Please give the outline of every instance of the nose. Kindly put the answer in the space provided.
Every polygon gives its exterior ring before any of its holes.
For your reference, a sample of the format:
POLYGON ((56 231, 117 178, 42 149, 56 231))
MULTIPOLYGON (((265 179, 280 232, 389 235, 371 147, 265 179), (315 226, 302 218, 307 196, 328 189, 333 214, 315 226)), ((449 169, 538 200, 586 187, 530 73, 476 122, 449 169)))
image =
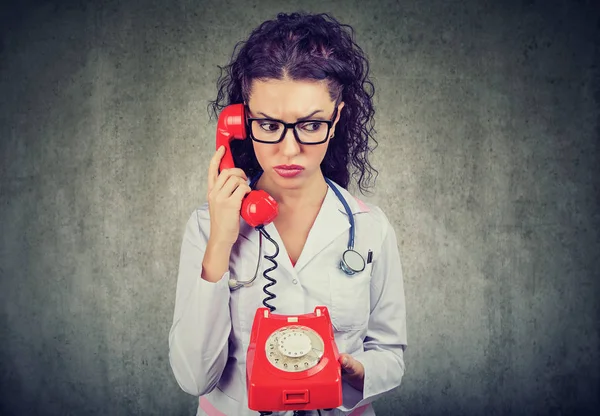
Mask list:
POLYGON ((301 150, 300 145, 296 140, 293 129, 292 128, 288 128, 283 140, 280 144, 282 153, 285 157, 290 157, 298 154, 301 150))

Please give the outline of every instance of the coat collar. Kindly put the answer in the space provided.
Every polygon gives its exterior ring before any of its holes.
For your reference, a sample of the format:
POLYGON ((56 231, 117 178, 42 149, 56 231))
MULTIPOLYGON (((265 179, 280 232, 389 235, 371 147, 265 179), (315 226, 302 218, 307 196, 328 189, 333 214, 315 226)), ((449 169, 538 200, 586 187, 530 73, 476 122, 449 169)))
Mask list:
MULTIPOLYGON (((349 234, 350 223, 343 205, 332 189, 328 187, 327 193, 318 214, 310 231, 302 252, 294 268, 291 264, 286 249, 273 223, 267 224, 264 228, 278 244, 280 250, 277 260, 279 268, 285 269, 293 275, 300 272, 305 265, 343 233, 349 234)), ((346 201, 353 215, 369 212, 369 207, 363 202, 355 198, 345 189, 334 183, 346 201)), ((249 225, 242 219, 240 219, 240 236, 249 241, 258 254, 258 246, 259 232, 249 225)), ((271 243, 263 238, 263 253, 274 253, 271 243)))

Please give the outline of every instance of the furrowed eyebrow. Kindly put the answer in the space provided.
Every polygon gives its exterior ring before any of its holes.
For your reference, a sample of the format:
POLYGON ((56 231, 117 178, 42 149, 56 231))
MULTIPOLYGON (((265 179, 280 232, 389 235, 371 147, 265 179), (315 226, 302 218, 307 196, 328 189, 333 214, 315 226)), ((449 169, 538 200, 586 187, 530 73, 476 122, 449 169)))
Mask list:
MULTIPOLYGON (((298 118, 297 121, 301 121, 310 119, 312 117, 316 114, 322 112, 324 112, 325 111, 320 109, 314 111, 308 115, 303 117, 298 118)), ((260 114, 266 118, 270 120, 278 120, 277 118, 271 117, 266 114, 262 112, 258 112, 257 114, 260 114)))

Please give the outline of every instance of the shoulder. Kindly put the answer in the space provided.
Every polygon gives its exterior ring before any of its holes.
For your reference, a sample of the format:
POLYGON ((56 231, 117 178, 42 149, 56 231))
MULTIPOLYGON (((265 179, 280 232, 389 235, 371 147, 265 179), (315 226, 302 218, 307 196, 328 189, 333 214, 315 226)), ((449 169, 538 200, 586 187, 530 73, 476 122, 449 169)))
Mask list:
POLYGON ((365 220, 377 228, 384 229, 391 227, 391 224, 384 210, 374 203, 367 202, 345 190, 343 190, 344 195, 348 201, 356 219, 360 219, 365 220))
POLYGON ((371 202, 367 202, 352 194, 347 190, 343 189, 342 193, 351 209, 352 210, 356 229, 356 238, 355 243, 359 245, 358 238, 362 241, 367 241, 375 248, 380 247, 391 237, 395 237, 394 227, 386 214, 382 208, 376 204, 371 202))
POLYGON ((366 209, 365 212, 370 220, 382 227, 392 226, 387 216, 381 207, 373 203, 368 202, 364 202, 357 198, 358 201, 365 206, 366 209))
POLYGON ((193 216, 197 217, 199 219, 205 220, 209 220, 210 218, 209 207, 208 202, 206 202, 201 205, 195 209, 191 216, 193 216))
POLYGON ((381 243, 387 238, 390 233, 395 234, 393 226, 383 209, 374 203, 362 202, 367 209, 359 214, 355 215, 355 221, 362 226, 361 228, 370 230, 372 236, 381 243))
POLYGON ((186 228, 186 232, 191 232, 195 234, 199 232, 203 234, 208 234, 210 226, 210 216, 209 212, 208 203, 206 202, 193 210, 189 215, 187 219, 186 228))

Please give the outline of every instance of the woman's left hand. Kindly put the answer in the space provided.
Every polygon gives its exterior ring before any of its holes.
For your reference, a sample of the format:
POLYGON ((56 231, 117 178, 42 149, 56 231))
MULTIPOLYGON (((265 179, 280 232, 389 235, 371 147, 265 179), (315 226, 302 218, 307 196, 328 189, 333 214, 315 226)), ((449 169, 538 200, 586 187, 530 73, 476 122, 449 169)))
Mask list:
POLYGON ((354 359, 351 355, 344 353, 340 354, 339 363, 341 364, 342 372, 342 378, 346 381, 353 387, 358 390, 362 392, 364 387, 364 367, 358 360, 354 359))

